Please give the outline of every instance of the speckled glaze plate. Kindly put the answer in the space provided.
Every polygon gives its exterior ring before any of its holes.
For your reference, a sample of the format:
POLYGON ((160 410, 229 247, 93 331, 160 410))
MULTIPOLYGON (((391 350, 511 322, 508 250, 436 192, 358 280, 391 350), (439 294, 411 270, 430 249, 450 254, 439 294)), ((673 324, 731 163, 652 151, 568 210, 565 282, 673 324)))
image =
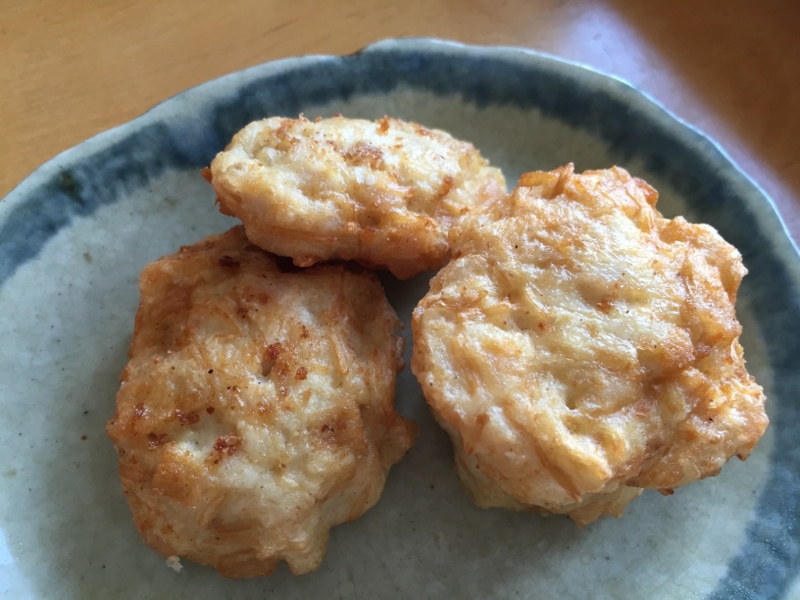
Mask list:
MULTIPOLYGON (((194 599, 313 598, 669 598, 762 599, 800 596, 797 574, 800 545, 800 259, 769 199, 709 140, 624 82, 551 57, 520 49, 471 47, 430 40, 389 40, 347 57, 312 56, 273 62, 213 81, 176 96, 134 121, 82 143, 42 166, 0 203, 0 596, 7 598, 189 598, 194 599), (333 529, 325 561, 318 572, 295 578, 283 564, 270 578, 227 581, 211 569, 189 563, 177 574, 138 538, 117 478, 115 452, 105 434, 133 326, 139 271, 149 261, 235 224, 215 210, 212 191, 198 172, 244 123, 270 115, 295 116, 299 113, 376 118, 387 114, 443 129, 475 143, 513 182, 525 170, 550 169, 572 160, 578 170, 621 165, 659 189, 663 213, 709 223, 740 249, 750 273, 742 284, 738 306, 748 367, 767 392, 771 427, 747 462, 731 461, 720 476, 680 489, 670 498, 648 491, 620 519, 606 518, 582 530, 566 519, 475 508, 458 486, 449 441, 430 416, 414 376, 406 368, 397 385, 397 409, 421 425, 417 444, 391 472, 382 500, 359 520, 333 529)), ((429 274, 404 283, 382 275, 387 294, 407 327, 412 308, 427 289, 429 274)))

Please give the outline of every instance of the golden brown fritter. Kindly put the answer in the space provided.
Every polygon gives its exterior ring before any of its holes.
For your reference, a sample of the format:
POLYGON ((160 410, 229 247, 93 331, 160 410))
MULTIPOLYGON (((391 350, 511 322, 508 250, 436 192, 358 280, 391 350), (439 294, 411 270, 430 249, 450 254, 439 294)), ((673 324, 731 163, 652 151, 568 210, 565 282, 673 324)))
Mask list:
POLYGON ((215 567, 226 577, 238 578, 269 574, 283 559, 296 575, 316 569, 323 560, 330 526, 353 520, 378 501, 389 469, 411 447, 416 427, 396 414, 393 403, 396 375, 402 364, 402 340, 394 332, 400 324, 374 275, 336 266, 281 270, 279 260, 252 245, 240 226, 156 261, 143 270, 140 281, 141 301, 130 351, 117 398, 117 411, 107 428, 119 454, 119 473, 137 526, 145 541, 164 556, 180 556, 215 567))
POLYGON ((370 267, 385 267, 403 280, 429 269, 439 269, 449 260, 448 231, 455 219, 477 206, 482 206, 506 194, 502 173, 488 164, 471 144, 454 139, 447 133, 386 117, 376 122, 338 117, 313 121, 276 117, 252 123, 236 134, 224 152, 219 153, 206 173, 216 192, 221 212, 241 219, 251 242, 279 255, 292 257, 298 267, 336 258, 358 261, 370 267))
POLYGON ((739 253, 709 226, 689 224, 682 218, 666 219, 655 209, 657 191, 618 168, 575 175, 570 165, 549 173, 537 172, 523 175, 516 190, 481 213, 470 215, 451 230, 454 260, 431 281, 431 289, 416 308, 413 319, 414 351, 411 365, 436 416, 455 442, 457 470, 467 490, 479 505, 568 514, 581 525, 607 513, 619 515, 642 488, 670 489, 717 473, 731 456, 746 458, 767 426, 762 390, 745 369, 734 305, 744 270, 739 253))

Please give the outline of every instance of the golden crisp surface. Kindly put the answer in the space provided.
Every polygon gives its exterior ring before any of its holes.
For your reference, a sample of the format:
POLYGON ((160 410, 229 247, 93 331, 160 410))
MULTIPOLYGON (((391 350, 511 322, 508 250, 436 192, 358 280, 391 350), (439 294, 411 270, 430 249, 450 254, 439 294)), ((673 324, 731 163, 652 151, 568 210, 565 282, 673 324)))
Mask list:
POLYGON ((455 443, 457 469, 466 489, 478 505, 567 514, 582 525, 608 513, 619 516, 627 503, 648 487, 670 494, 673 488, 716 474, 731 456, 747 457, 767 426, 762 390, 745 369, 734 304, 744 270, 739 253, 707 225, 692 225, 682 218, 664 219, 655 208, 657 192, 620 168, 574 175, 570 165, 549 173, 538 172, 522 175, 518 189, 480 214, 471 215, 451 230, 455 258, 435 278, 413 316, 414 351, 411 365, 434 412, 455 443))
POLYGON ((122 375, 116 411, 107 428, 119 454, 119 475, 143 540, 164 556, 180 556, 218 568, 224 576, 237 578, 269 574, 284 559, 296 575, 316 569, 323 560, 330 526, 355 519, 378 501, 390 466, 399 460, 412 444, 416 426, 397 415, 394 408, 395 379, 402 364, 402 340, 394 332, 399 323, 374 275, 338 266, 321 266, 299 272, 282 270, 276 258, 248 243, 241 226, 156 261, 143 270, 140 282, 141 300, 128 362, 122 375))
POLYGON ((213 160, 209 174, 222 212, 240 218, 252 243, 279 255, 291 257, 299 267, 335 258, 359 261, 370 267, 386 267, 402 280, 426 270, 442 268, 449 258, 448 231, 455 220, 470 209, 488 203, 505 195, 505 181, 500 171, 488 164, 471 144, 454 139, 448 133, 385 117, 375 122, 337 117, 313 121, 277 117, 251 123, 235 135, 230 145, 213 160))

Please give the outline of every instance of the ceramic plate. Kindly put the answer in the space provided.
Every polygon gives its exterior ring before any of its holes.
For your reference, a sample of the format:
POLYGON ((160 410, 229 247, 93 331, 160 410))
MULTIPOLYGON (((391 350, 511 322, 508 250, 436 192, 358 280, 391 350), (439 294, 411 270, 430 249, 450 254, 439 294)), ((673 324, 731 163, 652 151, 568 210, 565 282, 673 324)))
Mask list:
MULTIPOLYGON (((177 96, 130 123, 84 142, 42 166, 0 203, 0 594, 12 599, 33 598, 448 598, 775 598, 795 595, 800 537, 800 455, 796 444, 800 430, 800 259, 770 201, 713 143, 624 82, 542 54, 510 48, 479 48, 427 40, 384 41, 348 57, 315 56, 272 62, 207 83, 177 96), (318 572, 295 578, 283 564, 270 578, 227 581, 211 569, 189 563, 177 574, 138 538, 117 477, 115 451, 105 435, 133 327, 139 270, 150 261, 235 224, 215 210, 212 191, 198 172, 246 122, 271 115, 296 116, 300 113, 376 118, 387 114, 444 129, 475 144, 513 182, 525 170, 550 169, 573 160, 578 170, 620 165, 659 189, 663 213, 709 223, 740 250, 750 273, 742 284, 738 306, 748 367, 767 392, 771 427, 747 462, 731 461, 718 476, 678 490, 669 498, 649 491, 630 505, 623 519, 606 518, 582 530, 566 519, 475 508, 461 490, 452 466, 451 443, 431 418, 410 368, 403 372, 397 388, 397 410, 421 425, 417 444, 391 472, 381 501, 358 521, 333 528, 325 561, 318 572)), ((404 283, 381 276, 390 299, 407 327, 412 308, 427 289, 429 274, 404 283)))

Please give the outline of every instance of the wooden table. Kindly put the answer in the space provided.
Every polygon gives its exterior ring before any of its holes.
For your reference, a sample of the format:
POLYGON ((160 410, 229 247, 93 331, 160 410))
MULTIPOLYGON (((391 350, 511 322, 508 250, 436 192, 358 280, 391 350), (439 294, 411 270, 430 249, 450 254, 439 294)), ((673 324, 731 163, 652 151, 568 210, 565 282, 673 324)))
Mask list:
POLYGON ((281 57, 313 53, 346 54, 381 38, 400 36, 433 36, 480 44, 516 45, 534 48, 579 61, 624 78, 654 96, 675 113, 714 137, 743 169, 773 197, 795 240, 800 241, 800 3, 793 0, 672 0, 408 0, 392 2, 387 0, 230 0, 226 3, 203 0, 0 0, 0 8, 0 194, 0 198, 47 159, 97 133, 134 118, 157 103, 189 87, 239 69, 281 57))

